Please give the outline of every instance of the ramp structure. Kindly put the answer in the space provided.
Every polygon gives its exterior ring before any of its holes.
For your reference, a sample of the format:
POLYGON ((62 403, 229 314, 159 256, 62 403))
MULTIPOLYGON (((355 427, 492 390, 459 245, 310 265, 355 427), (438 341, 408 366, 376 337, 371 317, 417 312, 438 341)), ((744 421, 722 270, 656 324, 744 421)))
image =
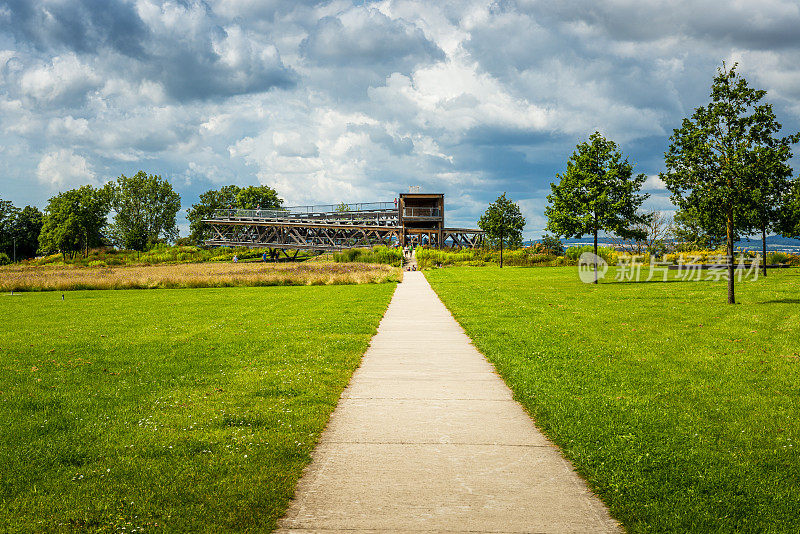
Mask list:
POLYGON ((212 219, 202 220, 212 228, 212 237, 205 243, 212 246, 238 246, 270 248, 274 257, 280 251, 333 251, 378 245, 399 246, 426 244, 438 248, 446 246, 457 247, 475 247, 483 244, 483 231, 476 229, 444 227, 444 194, 406 193, 393 202, 382 202, 333 205, 288 207, 280 210, 250 210, 232 209, 216 210, 212 219))

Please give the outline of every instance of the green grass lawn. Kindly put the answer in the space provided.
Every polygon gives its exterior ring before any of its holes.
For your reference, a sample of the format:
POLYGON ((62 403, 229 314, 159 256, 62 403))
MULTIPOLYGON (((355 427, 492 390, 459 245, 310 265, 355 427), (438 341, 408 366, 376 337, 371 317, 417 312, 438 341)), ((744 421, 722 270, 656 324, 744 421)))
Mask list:
POLYGON ((798 269, 769 272, 768 278, 737 284, 737 305, 727 306, 725 282, 671 282, 581 284, 575 268, 464 268, 433 270, 425 275, 482 352, 489 358, 539 426, 562 450, 610 507, 612 514, 633 532, 800 532, 800 278, 798 269))
POLYGON ((58 531, 119 531, 230 532, 269 531, 283 512, 318 437, 387 306, 395 284, 337 286, 68 292, 63 302, 60 293, 30 293, 19 296, 0 295, 0 532, 58 531))

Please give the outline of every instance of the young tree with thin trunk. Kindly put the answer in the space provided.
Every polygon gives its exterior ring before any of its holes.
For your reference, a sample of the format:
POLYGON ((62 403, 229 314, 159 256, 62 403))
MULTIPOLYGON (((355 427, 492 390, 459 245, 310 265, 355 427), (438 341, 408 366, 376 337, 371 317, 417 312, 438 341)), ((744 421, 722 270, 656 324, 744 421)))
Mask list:
POLYGON ((750 214, 751 227, 761 233, 763 274, 767 277, 767 256, 766 239, 768 231, 780 231, 784 212, 787 208, 786 203, 791 192, 792 184, 791 179, 792 169, 786 162, 792 157, 788 145, 793 141, 791 137, 780 139, 770 139, 770 145, 758 147, 750 154, 750 168, 755 182, 752 194, 752 210, 750 214))
POLYGON ((779 233, 785 237, 790 237, 800 239, 800 175, 792 181, 791 190, 785 199, 779 227, 779 233))
POLYGON ((688 250, 707 249, 715 250, 725 243, 725 226, 723 220, 721 225, 719 218, 710 219, 694 208, 678 209, 673 218, 672 229, 676 243, 676 249, 684 251, 688 250))
POLYGON ((478 225, 485 232, 490 244, 499 244, 500 252, 500 268, 503 268, 503 249, 505 244, 510 248, 519 248, 522 243, 522 232, 526 222, 517 204, 506 197, 504 192, 495 202, 490 204, 485 213, 479 218, 478 225))
MULTIPOLYGON (((551 183, 551 193, 548 197, 549 204, 544 211, 548 219, 547 229, 559 236, 579 238, 587 234, 593 236, 595 257, 597 256, 598 236, 599 231, 611 233, 625 239, 644 239, 647 233, 640 228, 647 220, 638 210, 648 195, 638 194, 646 178, 643 173, 633 177, 633 165, 626 160, 614 141, 605 139, 599 132, 594 132, 588 142, 579 143, 567 163, 566 173, 557 175, 558 183, 551 183)), ((595 283, 597 283, 597 264, 595 263, 595 283)))
POLYGON ((656 254, 663 253, 665 250, 673 248, 674 235, 672 234, 673 226, 671 218, 663 212, 659 211, 647 211, 640 214, 646 219, 642 223, 635 226, 646 234, 643 239, 624 239, 617 236, 612 236, 612 242, 617 249, 636 254, 656 254))
POLYGON ((715 234, 719 228, 724 227, 728 268, 728 304, 735 304, 733 245, 738 236, 751 228, 755 193, 758 189, 759 174, 754 171, 754 156, 760 147, 769 147, 774 135, 780 128, 769 104, 760 103, 767 92, 750 88, 745 78, 736 72, 737 64, 728 70, 723 63, 713 81, 710 96, 712 101, 704 107, 697 108, 691 118, 684 119, 680 128, 674 130, 670 146, 665 154, 665 163, 668 170, 660 175, 672 194, 673 202, 682 209, 697 214, 696 220, 711 234, 715 234))

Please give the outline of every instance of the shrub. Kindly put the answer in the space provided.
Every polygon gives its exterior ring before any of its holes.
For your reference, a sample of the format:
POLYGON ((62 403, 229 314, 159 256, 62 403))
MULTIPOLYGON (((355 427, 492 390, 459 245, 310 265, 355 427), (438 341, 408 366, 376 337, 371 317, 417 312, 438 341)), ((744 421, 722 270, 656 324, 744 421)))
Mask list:
POLYGON ((11 263, 11 260, 8 255, 4 253, 0 253, 0 265, 7 265, 11 263))
MULTIPOLYGON (((581 246, 573 246, 566 249, 564 253, 564 257, 571 262, 577 262, 582 254, 585 252, 593 252, 594 250, 592 245, 585 245, 581 246)), ((610 265, 616 265, 619 255, 617 251, 610 247, 606 247, 598 246, 598 255, 610 265)))
POLYGON ((402 250, 398 248, 391 248, 384 246, 377 246, 370 249, 364 248, 354 248, 332 253, 335 262, 344 263, 349 263, 353 262, 358 263, 389 264, 387 265, 398 266, 402 265, 403 255, 402 250))
MULTIPOLYGON (((500 254, 499 250, 492 250, 487 248, 477 249, 430 249, 424 248, 417 250, 416 258, 420 269, 442 266, 467 265, 474 266, 481 266, 491 263, 499 264, 500 254)), ((556 256, 548 253, 539 244, 527 248, 507 250, 503 253, 503 265, 527 267, 546 265, 551 265, 556 260, 556 256)))
POLYGON ((539 244, 543 247, 545 251, 555 256, 560 256, 564 254, 564 249, 563 245, 561 241, 558 237, 547 234, 544 234, 539 244))
POLYGON ((780 264, 794 266, 800 266, 800 254, 794 254, 782 252, 768 252, 767 257, 767 264, 780 264))

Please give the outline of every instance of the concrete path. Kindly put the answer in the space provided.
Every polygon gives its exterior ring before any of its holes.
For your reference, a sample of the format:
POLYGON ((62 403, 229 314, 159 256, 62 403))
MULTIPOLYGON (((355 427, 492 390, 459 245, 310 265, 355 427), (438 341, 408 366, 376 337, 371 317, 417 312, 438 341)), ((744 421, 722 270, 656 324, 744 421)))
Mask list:
POLYGON ((539 432, 493 368, 475 348, 420 272, 406 272, 372 342, 333 414, 278 532, 579 532, 592 533, 621 531, 601 502, 587 488, 558 450, 539 432))
POLYGON ((415 271, 417 267, 417 263, 415 250, 413 250, 409 256, 404 253, 403 268, 405 270, 413 270, 415 271))

